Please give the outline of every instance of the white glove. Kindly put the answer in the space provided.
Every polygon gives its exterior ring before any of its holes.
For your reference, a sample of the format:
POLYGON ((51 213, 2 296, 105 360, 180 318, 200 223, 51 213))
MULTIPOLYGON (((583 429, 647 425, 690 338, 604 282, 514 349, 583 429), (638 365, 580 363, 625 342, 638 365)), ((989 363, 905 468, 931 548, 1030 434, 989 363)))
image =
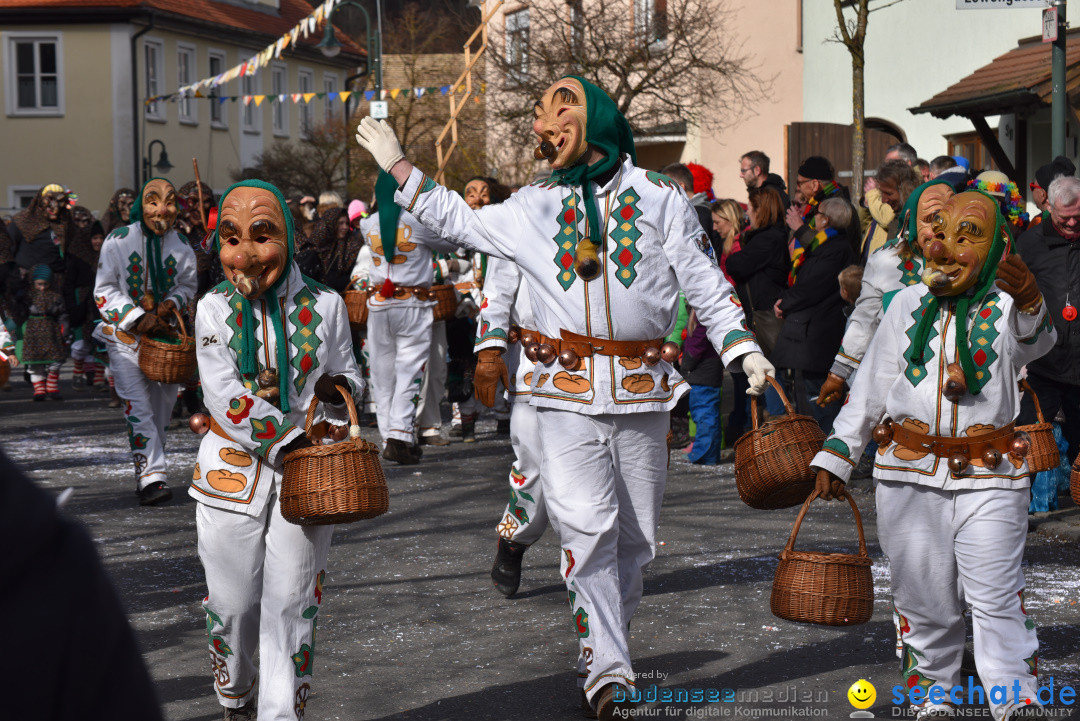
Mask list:
POLYGON ((369 116, 365 116, 357 127, 355 138, 359 145, 371 153, 378 165, 389 174, 398 161, 404 159, 403 151, 393 130, 385 120, 376 120, 369 116))
POLYGON ((750 386, 747 393, 756 396, 762 395, 767 384, 767 376, 775 377, 775 368, 761 352, 751 352, 742 357, 742 367, 747 376, 750 386))

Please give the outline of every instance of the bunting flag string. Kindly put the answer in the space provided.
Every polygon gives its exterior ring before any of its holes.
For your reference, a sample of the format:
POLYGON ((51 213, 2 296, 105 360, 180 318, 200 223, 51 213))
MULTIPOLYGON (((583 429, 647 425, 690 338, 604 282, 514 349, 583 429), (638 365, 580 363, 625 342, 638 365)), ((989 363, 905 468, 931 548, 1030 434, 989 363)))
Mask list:
MULTIPOLYGON (((280 103, 290 102, 294 104, 309 103, 314 99, 322 99, 346 101, 354 95, 363 95, 364 99, 370 102, 376 99, 374 89, 364 91, 348 91, 313 93, 293 93, 225 96, 215 94, 207 95, 198 90, 191 96, 184 96, 179 93, 155 96, 146 100, 144 104, 148 105, 155 102, 176 102, 185 97, 215 100, 221 103, 239 100, 246 106, 253 102, 259 108, 263 102, 280 103)), ((380 91, 379 99, 403 99, 411 95, 417 99, 431 95, 445 96, 451 92, 451 85, 385 89, 380 91)), ((480 83, 472 89, 477 96, 486 92, 486 83, 480 83)), ((466 89, 464 85, 460 85, 454 90, 458 94, 463 94, 466 89)))

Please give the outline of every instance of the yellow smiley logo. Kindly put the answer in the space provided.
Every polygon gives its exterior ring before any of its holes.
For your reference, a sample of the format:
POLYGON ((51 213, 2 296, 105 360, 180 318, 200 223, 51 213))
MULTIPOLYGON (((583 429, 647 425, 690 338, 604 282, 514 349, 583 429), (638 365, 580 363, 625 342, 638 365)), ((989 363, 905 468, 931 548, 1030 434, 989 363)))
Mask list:
POLYGON ((864 679, 860 679, 848 689, 847 695, 851 705, 857 709, 866 709, 873 705, 876 699, 876 689, 871 683, 864 679))

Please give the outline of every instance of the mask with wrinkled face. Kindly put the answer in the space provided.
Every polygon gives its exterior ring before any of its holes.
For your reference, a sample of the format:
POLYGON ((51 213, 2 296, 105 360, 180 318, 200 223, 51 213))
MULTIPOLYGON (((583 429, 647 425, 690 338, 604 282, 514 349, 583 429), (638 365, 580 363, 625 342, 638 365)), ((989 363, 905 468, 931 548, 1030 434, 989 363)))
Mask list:
POLYGON ((134 197, 128 194, 124 194, 119 196, 116 203, 120 218, 123 223, 131 223, 130 214, 134 201, 134 197))
POLYGON ((540 144, 536 152, 547 161, 553 170, 569 167, 577 162, 587 150, 586 131, 587 118, 584 89, 577 80, 565 78, 552 85, 534 105, 534 115, 533 132, 537 135, 540 144))
POLYGON ((284 212, 274 194, 261 188, 237 187, 223 201, 218 226, 220 249, 219 256, 226 276, 247 300, 257 299, 281 277, 288 259, 288 234, 284 212))
POLYGON ((50 221, 56 221, 59 217, 61 209, 61 205, 66 201, 66 197, 57 193, 47 192, 42 195, 42 205, 45 211, 46 215, 50 221))
POLYGON ((916 240, 919 248, 924 251, 928 242, 934 235, 932 224, 934 216, 942 209, 947 201, 954 193, 951 187, 945 184, 931 186, 923 191, 919 198, 917 206, 916 231, 917 236, 916 240))
POLYGON ((177 196, 174 187, 167 181, 159 179, 153 179, 143 188, 142 203, 142 221, 156 235, 163 236, 173 227, 178 213, 177 196))
POLYGON ((949 297, 961 295, 975 284, 987 259, 995 237, 997 212, 994 201, 981 193, 970 191, 953 196, 933 217, 931 224, 933 235, 926 244, 924 251, 927 264, 922 278, 936 297, 949 297))

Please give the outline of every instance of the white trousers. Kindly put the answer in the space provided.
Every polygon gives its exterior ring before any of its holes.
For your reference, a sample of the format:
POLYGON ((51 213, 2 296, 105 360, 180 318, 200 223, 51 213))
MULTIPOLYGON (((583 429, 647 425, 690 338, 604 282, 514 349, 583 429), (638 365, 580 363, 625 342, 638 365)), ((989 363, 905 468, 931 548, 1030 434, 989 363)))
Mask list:
POLYGON ((374 397, 379 430, 384 442, 392 438, 411 444, 415 443, 415 418, 421 395, 421 386, 432 337, 432 311, 430 307, 389 307, 369 312, 367 327, 370 352, 372 393, 374 397))
POLYGON ((588 416, 568 411, 538 407, 537 412, 541 441, 544 449, 541 474, 545 501, 560 537, 563 552, 561 566, 579 639, 579 677, 590 700, 608 683, 618 681, 633 687, 633 675, 628 646, 628 627, 642 596, 642 572, 654 557, 656 529, 667 476, 666 436, 669 428, 669 412, 652 412, 588 416))
POLYGON ((1025 583, 1021 567, 1028 527, 1029 490, 1025 489, 997 489, 946 491, 910 483, 879 481, 876 493, 879 541, 891 565, 891 585, 903 642, 902 670, 907 687, 939 685, 946 690, 960 683, 960 667, 965 645, 965 627, 960 600, 960 590, 972 609, 975 660, 984 690, 997 686, 1008 687, 1008 703, 997 703, 987 698, 995 719, 1001 720, 1015 705, 1013 685, 1019 680, 1021 706, 1028 697, 1036 704, 1038 643, 1033 620, 1027 616, 1023 603, 1025 583))
POLYGON ((167 480, 167 471, 164 451, 165 435, 180 386, 176 384, 164 384, 148 380, 139 367, 137 350, 117 342, 109 342, 108 347, 110 365, 115 381, 115 391, 124 402, 124 413, 128 428, 129 441, 139 490, 154 482, 167 480))
POLYGON ((257 714, 260 721, 295 721, 302 720, 312 681, 317 617, 323 596, 323 582, 333 526, 299 526, 283 520, 275 492, 258 518, 197 503, 196 516, 199 556, 205 571, 208 593, 204 601, 215 692, 221 705, 235 709, 251 701, 256 680, 260 678, 257 714), (258 673, 253 660, 257 647, 260 661, 258 673))
POLYGON ((80 339, 73 342, 70 351, 72 359, 77 361, 81 360, 85 361, 88 357, 92 357, 94 349, 93 341, 86 339, 80 339))
POLYGON ((437 435, 442 424, 440 404, 446 390, 447 370, 447 338, 445 321, 439 321, 432 324, 432 339, 421 391, 421 399, 417 416, 421 435, 437 435))
POLYGON ((510 419, 510 439, 516 458, 509 475, 510 500, 496 529, 501 538, 529 546, 541 537, 547 525, 548 518, 541 479, 542 445, 537 418, 537 409, 526 402, 513 403, 510 419))

